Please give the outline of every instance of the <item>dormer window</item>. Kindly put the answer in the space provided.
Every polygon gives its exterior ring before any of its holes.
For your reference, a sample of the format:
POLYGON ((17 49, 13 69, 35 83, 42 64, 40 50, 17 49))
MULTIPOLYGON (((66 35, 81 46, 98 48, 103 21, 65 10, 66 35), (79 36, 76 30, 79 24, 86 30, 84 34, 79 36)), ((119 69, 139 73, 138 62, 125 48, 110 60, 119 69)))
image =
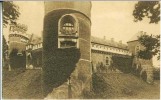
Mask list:
POLYGON ((69 48, 73 47, 78 48, 78 31, 77 33, 78 27, 78 22, 75 16, 70 14, 69 14, 62 16, 59 21, 58 26, 59 27, 58 30, 58 48, 69 48))

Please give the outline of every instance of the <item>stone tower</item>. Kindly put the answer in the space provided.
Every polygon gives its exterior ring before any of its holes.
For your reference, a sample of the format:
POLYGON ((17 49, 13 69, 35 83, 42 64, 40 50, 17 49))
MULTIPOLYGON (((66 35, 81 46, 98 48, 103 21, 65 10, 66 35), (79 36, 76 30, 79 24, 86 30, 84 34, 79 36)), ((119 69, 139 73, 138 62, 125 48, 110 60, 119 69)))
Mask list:
POLYGON ((138 36, 140 36, 144 34, 145 34, 145 33, 141 31, 142 32, 139 32, 136 34, 127 42, 130 53, 131 51, 133 56, 134 56, 133 61, 133 63, 132 67, 136 70, 140 70, 139 73, 141 77, 144 72, 145 72, 147 76, 146 81, 149 83, 153 83, 153 66, 152 59, 148 60, 143 59, 139 58, 138 57, 138 51, 146 49, 145 48, 145 47, 139 43, 138 38, 138 36))
POLYGON ((10 31, 9 38, 9 50, 10 60, 11 68, 13 64, 15 67, 23 67, 20 64, 21 61, 23 65, 27 64, 24 62, 26 62, 25 57, 26 45, 29 39, 29 37, 27 33, 26 35, 27 27, 27 26, 22 24, 19 24, 15 25, 10 25, 9 33, 10 31), (13 63, 12 62, 13 60, 13 63))
POLYGON ((69 1, 65 2, 44 2, 45 12, 44 22, 43 39, 43 65, 44 89, 45 93, 50 92, 54 89, 52 87, 56 88, 60 86, 69 80, 72 83, 79 81, 84 84, 90 77, 91 79, 91 51, 90 47, 91 27, 91 19, 90 21, 91 13, 91 2, 78 2, 69 1))

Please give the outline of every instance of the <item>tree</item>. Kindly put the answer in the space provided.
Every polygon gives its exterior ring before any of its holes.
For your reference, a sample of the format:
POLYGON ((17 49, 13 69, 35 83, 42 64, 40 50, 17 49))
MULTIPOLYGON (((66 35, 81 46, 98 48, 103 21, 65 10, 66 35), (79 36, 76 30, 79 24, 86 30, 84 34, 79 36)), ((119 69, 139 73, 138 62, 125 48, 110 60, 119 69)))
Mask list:
POLYGON ((3 49, 2 47, 3 51, 2 50, 3 54, 3 57, 5 57, 5 53, 7 49, 8 51, 8 46, 5 38, 3 34, 3 49))
POLYGON ((4 66, 5 66, 7 61, 6 62, 7 58, 6 60, 6 55, 8 48, 8 46, 5 38, 3 34, 3 41, 2 46, 3 44, 2 51, 2 57, 4 66))
POLYGON ((139 1, 136 5, 135 3, 135 8, 133 12, 134 20, 134 21, 138 22, 136 21, 142 21, 144 17, 146 17, 150 19, 150 22, 148 23, 158 23, 160 20, 160 5, 159 1, 139 1))
MULTIPOLYGON (((157 24, 160 20, 160 5, 159 1, 139 1, 137 2, 139 3, 135 4, 135 8, 133 12, 134 20, 135 22, 140 21, 141 21, 146 17, 150 19, 150 22, 148 23, 153 23, 157 24)), ((151 59, 153 56, 158 54, 158 59, 160 59, 160 35, 147 35, 145 34, 139 37, 138 38, 139 42, 147 49, 141 50, 139 51, 139 55, 137 55, 141 58, 146 59, 151 59)))
POLYGON ((20 14, 19 9, 20 8, 11 1, 3 1, 3 26, 7 26, 7 24, 11 23, 12 24, 16 24, 16 20, 17 20, 20 14))
POLYGON ((148 59, 150 59, 155 55, 159 54, 158 57, 159 60, 160 56, 159 57, 160 54, 160 35, 155 35, 157 36, 153 35, 147 35, 145 34, 139 37, 138 38, 139 42, 145 47, 147 47, 143 50, 141 50, 140 49, 139 54, 138 56, 141 58, 148 59))

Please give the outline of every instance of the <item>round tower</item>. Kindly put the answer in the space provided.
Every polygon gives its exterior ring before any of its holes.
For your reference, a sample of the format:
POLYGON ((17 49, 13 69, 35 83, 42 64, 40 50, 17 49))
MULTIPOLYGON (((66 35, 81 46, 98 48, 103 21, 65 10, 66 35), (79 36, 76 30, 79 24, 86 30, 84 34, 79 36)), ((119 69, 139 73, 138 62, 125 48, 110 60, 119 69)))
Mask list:
POLYGON ((11 68, 14 67, 12 68, 19 67, 24 67, 22 66, 26 64, 25 60, 26 54, 25 55, 26 45, 29 39, 27 33, 26 35, 27 27, 27 26, 22 24, 18 24, 16 25, 10 25, 9 34, 9 55, 11 68))
MULTIPOLYGON (((91 13, 91 2, 75 2, 71 1, 63 2, 51 2, 47 1, 49 2, 44 2, 45 8, 44 26, 43 37, 43 67, 44 83, 48 85, 47 87, 53 89, 50 87, 56 87, 62 84, 67 81, 69 77, 74 78, 78 80, 80 80, 84 83, 86 82, 91 75, 91 57, 90 59, 91 53, 90 45, 91 29, 91 19, 90 21, 91 13)), ((49 89, 44 91, 53 91, 49 89)))

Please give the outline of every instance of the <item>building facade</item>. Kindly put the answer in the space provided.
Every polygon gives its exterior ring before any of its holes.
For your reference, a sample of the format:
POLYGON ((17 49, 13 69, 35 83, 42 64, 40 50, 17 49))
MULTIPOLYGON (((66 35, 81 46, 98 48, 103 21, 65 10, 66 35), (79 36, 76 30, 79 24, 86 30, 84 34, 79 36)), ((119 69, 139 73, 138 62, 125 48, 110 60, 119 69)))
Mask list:
POLYGON ((153 63, 152 59, 147 60, 139 58, 138 55, 138 51, 146 49, 145 48, 145 47, 139 43, 138 38, 140 36, 146 34, 146 32, 145 34, 143 31, 139 32, 132 37, 127 43, 128 44, 129 52, 131 52, 134 58, 133 59, 132 67, 134 70, 138 70, 139 71, 138 74, 140 74, 141 77, 144 72, 145 72, 147 76, 146 82, 147 81, 149 83, 153 83, 153 63))
POLYGON ((19 24, 15 25, 10 25, 9 34, 10 32, 9 37, 9 53, 14 49, 18 49, 18 54, 16 54, 21 56, 22 55, 22 51, 25 51, 26 49, 26 44, 27 44, 29 39, 29 35, 26 33, 27 29, 27 26, 26 26, 22 24, 19 24))
MULTIPOLYGON (((77 24, 71 25, 68 21, 67 24, 65 22, 65 26, 61 27, 63 31, 59 31, 63 33, 58 33, 57 35, 57 39, 51 43, 48 43, 51 40, 47 40, 48 42, 47 41, 45 45, 44 42, 41 37, 35 37, 32 35, 24 35, 27 36, 26 41, 22 41, 20 37, 19 37, 22 43, 20 46, 23 44, 22 48, 19 48, 19 44, 13 45, 13 43, 20 43, 20 41, 15 41, 14 41, 13 37, 15 36, 16 40, 17 40, 17 35, 10 35, 9 36, 10 40, 9 38, 11 44, 9 45, 11 50, 10 51, 14 48, 17 48, 19 52, 16 54, 20 56, 22 55, 18 54, 18 53, 22 53, 22 51, 26 51, 26 68, 29 69, 46 68, 43 65, 44 60, 43 56, 47 55, 49 56, 44 59, 48 59, 53 56, 57 57, 56 56, 56 54, 60 53, 61 54, 61 58, 70 51, 70 52, 74 50, 80 50, 80 57, 76 65, 77 66, 71 74, 72 77, 76 77, 72 80, 72 82, 76 82, 75 81, 74 79, 78 79, 78 80, 82 78, 81 74, 87 75, 86 77, 92 73, 98 72, 102 72, 100 71, 99 67, 102 65, 105 66, 105 69, 102 73, 107 72, 106 70, 111 70, 110 67, 112 65, 113 61, 112 57, 114 56, 133 59, 132 66, 135 70, 138 70, 141 66, 140 77, 143 72, 147 72, 147 81, 148 83, 152 83, 153 79, 153 73, 152 60, 144 60, 137 57, 137 54, 139 50, 143 50, 145 48, 137 41, 137 36, 138 36, 144 33, 138 33, 127 42, 128 45, 122 43, 122 41, 117 42, 112 38, 113 39, 100 38, 92 36, 86 37, 89 41, 86 40, 81 37, 80 38, 81 34, 75 30, 73 29, 78 29, 74 27, 78 27, 77 24), (45 55, 43 55, 44 51, 42 50, 44 50, 43 46, 49 45, 47 44, 54 46, 56 45, 56 47, 54 48, 50 47, 50 50, 48 47, 45 55), (70 32, 76 32, 75 34, 70 34, 70 32), (55 52, 52 56, 50 55, 55 52)), ((77 91, 74 97, 77 97, 79 93, 80 94, 77 90, 73 90, 73 91, 77 91)), ((64 85, 61 85, 59 90, 63 90, 62 87, 64 88, 64 85)), ((64 60, 69 59, 67 55, 66 55, 64 60)), ((65 18, 70 19, 70 16, 67 15, 65 18)), ((51 39, 49 37, 43 36, 47 39, 51 39)), ((81 87, 73 87, 73 88, 77 89, 81 87)), ((52 67, 54 64, 50 66, 45 66, 48 67, 52 67)), ((63 21, 63 17, 59 19, 63 21)), ((60 27, 61 25, 61 21, 59 21, 60 27)), ((73 52, 71 56, 75 55, 73 52)), ((53 61, 49 61, 51 62, 55 62, 53 58, 53 61)), ((79 84, 81 83, 72 83, 74 84, 79 84)), ((11 30, 11 34, 13 34, 12 32, 11 30)), ((82 81, 83 83, 83 78, 82 81)), ((81 91, 83 90, 78 90, 81 91)), ((56 58, 56 59, 60 58, 56 58)))
POLYGON ((9 59, 8 59, 10 64, 9 65, 9 70, 17 68, 26 68, 26 44, 28 43, 29 39, 30 36, 26 33, 27 31, 27 26, 22 24, 19 24, 15 25, 10 25, 9 34, 9 48, 8 53, 9 59))
POLYGON ((95 72, 98 72, 99 71, 100 73, 99 68, 101 65, 105 67, 106 70, 110 69, 110 65, 111 66, 113 62, 112 57, 114 56, 127 57, 125 58, 131 57, 131 52, 129 52, 128 47, 127 45, 122 43, 122 41, 116 42, 116 40, 115 42, 113 38, 110 40, 106 39, 105 37, 101 39, 102 38, 93 37, 92 35, 91 40, 91 60, 93 68, 94 73, 95 72))
MULTIPOLYGON (((131 58, 133 56, 132 68, 136 69, 134 70, 139 70, 139 68, 141 68, 140 75, 144 72, 145 72, 149 75, 147 76, 150 82, 151 80, 152 82, 153 72, 153 66, 152 59, 148 60, 141 59, 137 57, 138 51, 141 50, 145 49, 139 42, 136 38, 144 33, 140 32, 136 34, 126 43, 129 45, 124 44, 120 41, 118 42, 114 41, 113 37, 111 40, 105 38, 100 38, 92 36, 91 37, 91 46, 90 44, 91 51, 91 55, 90 59, 93 68, 93 72, 98 72, 98 65, 99 67, 102 63, 106 68, 106 69, 110 69, 110 68, 112 61, 112 57, 114 56, 118 56, 122 57, 131 58)), ((33 43, 35 47, 30 51, 37 52, 36 49, 38 49, 40 50, 39 55, 42 55, 42 40, 40 40, 41 42, 37 44, 38 43, 33 43), (37 45, 39 44, 40 46, 37 45)), ((42 57, 38 57, 37 59, 39 58, 40 59, 42 57)), ((38 66, 41 67, 42 65, 38 66)), ((35 63, 36 61, 36 60, 34 61, 35 63)))

